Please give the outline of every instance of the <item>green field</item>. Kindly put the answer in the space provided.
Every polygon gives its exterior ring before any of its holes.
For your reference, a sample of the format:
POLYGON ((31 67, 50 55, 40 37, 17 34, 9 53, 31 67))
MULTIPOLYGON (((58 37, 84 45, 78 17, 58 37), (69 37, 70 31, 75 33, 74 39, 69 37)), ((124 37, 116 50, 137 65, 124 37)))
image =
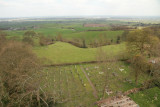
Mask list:
MULTIPOLYGON (((55 40, 55 37, 59 34, 61 34, 63 38, 71 40, 76 39, 85 39, 87 44, 91 43, 92 41, 96 39, 100 39, 100 37, 104 37, 109 41, 113 40, 114 44, 116 41, 117 37, 122 35, 123 31, 86 31, 80 32, 70 30, 72 29, 67 29, 51 28, 41 28, 37 30, 33 30, 37 33, 40 33, 46 36, 47 37, 54 38, 55 40)), ((24 39, 23 38, 24 33, 28 30, 24 30, 26 31, 7 31, 8 37, 9 38, 13 37, 17 37, 18 40, 24 39)))
POLYGON ((7 31, 8 37, 8 38, 15 37, 19 40, 23 39, 23 36, 26 31, 31 30, 35 31, 37 34, 40 33, 46 36, 53 38, 59 34, 61 34, 63 38, 68 39, 85 39, 87 44, 96 39, 99 39, 101 35, 105 37, 110 41, 113 40, 113 42, 115 42, 117 38, 117 36, 121 36, 123 32, 122 30, 116 31, 110 31, 111 26, 109 25, 115 24, 122 25, 127 23, 125 22, 116 21, 98 20, 82 20, 84 19, 78 20, 67 20, 63 19, 65 20, 41 21, 35 21, 17 22, 7 22, 9 23, 1 22, 0 24, 0 28, 7 28, 5 29, 11 28, 16 29, 25 28, 25 30, 5 30, 6 33, 7 31), (92 23, 105 24, 108 26, 104 27, 85 27, 82 25, 86 23, 92 23), (97 30, 97 31, 87 31, 89 30, 97 30), (98 30, 102 30, 102 29, 107 31, 99 31, 98 30))
MULTIPOLYGON (((52 62, 49 62, 53 64, 66 63, 83 62, 88 61, 95 61, 96 59, 97 48, 79 48, 67 43, 60 42, 56 42, 55 44, 47 46, 41 47, 36 47, 33 49, 34 51, 37 55, 39 57, 44 58, 42 57, 46 58, 52 62)), ((112 57, 117 55, 125 50, 125 43, 121 43, 123 44, 115 45, 110 45, 102 47, 106 52, 108 57, 112 57)))

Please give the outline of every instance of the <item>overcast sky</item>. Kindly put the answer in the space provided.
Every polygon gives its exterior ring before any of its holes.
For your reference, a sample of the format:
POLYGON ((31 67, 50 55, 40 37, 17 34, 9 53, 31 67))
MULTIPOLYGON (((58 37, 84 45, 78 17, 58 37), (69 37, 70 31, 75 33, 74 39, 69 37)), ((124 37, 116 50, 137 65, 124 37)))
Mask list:
POLYGON ((0 17, 23 17, 42 16, 83 16, 102 15, 129 16, 160 16, 160 0, 0 0, 0 17))

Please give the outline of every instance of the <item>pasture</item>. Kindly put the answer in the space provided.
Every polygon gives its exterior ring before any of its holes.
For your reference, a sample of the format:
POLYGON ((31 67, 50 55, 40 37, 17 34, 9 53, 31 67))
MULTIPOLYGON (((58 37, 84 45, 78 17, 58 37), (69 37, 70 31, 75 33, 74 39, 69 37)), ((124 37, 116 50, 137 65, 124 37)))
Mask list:
MULTIPOLYGON (((59 42, 55 42, 57 43, 48 46, 40 47, 36 47, 33 49, 37 56, 41 58, 45 58, 49 60, 50 61, 46 63, 54 64, 67 63, 83 62, 90 61, 95 61, 96 59, 96 54, 98 50, 97 48, 79 48, 72 45, 68 43, 59 42)), ((118 55, 120 53, 124 52, 125 48, 125 43, 121 43, 123 44, 113 45, 104 46, 102 47, 106 52, 108 57, 112 57, 111 58, 118 55)))

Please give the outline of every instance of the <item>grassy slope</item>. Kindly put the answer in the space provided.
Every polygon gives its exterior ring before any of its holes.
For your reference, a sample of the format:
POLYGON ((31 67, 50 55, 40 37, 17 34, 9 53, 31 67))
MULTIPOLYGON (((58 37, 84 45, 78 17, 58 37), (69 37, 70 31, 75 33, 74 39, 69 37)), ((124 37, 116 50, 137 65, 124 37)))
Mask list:
MULTIPOLYGON (((44 57, 52 61, 52 63, 70 63, 77 62, 92 61, 96 59, 97 48, 91 48, 85 49, 76 47, 70 44, 61 42, 56 42, 55 44, 43 47, 38 47, 34 48, 35 53, 40 57, 44 57)), ((110 45, 102 47, 103 49, 107 51, 108 56, 114 56, 118 54, 120 52, 125 50, 125 44, 120 44, 118 45, 110 45)))

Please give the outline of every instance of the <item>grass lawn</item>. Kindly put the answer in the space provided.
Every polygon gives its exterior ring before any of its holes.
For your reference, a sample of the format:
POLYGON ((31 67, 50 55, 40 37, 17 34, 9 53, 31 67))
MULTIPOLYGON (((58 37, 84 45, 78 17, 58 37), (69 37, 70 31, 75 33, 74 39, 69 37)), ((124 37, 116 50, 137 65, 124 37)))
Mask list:
MULTIPOLYGON (((97 48, 89 48, 83 49, 85 48, 79 48, 67 43, 59 42, 55 42, 57 43, 48 46, 40 47, 36 47, 33 49, 35 53, 36 53, 38 57, 45 58, 51 61, 52 62, 43 62, 46 63, 54 64, 65 63, 71 63, 78 62, 91 61, 96 60, 96 58, 97 48)), ((110 45, 102 47, 105 51, 107 51, 108 56, 110 57, 115 56, 119 53, 125 50, 125 45, 123 42, 122 44, 116 45, 110 45)))

